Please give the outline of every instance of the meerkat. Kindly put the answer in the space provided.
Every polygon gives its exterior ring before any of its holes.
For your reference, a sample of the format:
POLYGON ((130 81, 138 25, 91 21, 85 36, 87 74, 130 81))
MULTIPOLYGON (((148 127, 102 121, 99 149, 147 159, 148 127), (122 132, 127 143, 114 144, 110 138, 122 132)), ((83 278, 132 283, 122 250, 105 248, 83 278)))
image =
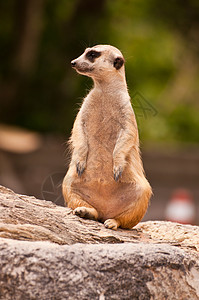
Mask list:
POLYGON ((83 218, 93 219, 104 222, 105 227, 116 230, 119 227, 129 229, 138 224, 145 214, 148 207, 148 203, 152 193, 150 185, 146 179, 140 154, 137 124, 127 88, 125 75, 124 60, 122 53, 115 47, 108 45, 98 45, 91 48, 87 48, 83 54, 70 62, 72 66, 78 73, 93 78, 94 86, 85 98, 75 120, 70 141, 72 155, 70 165, 63 182, 63 195, 68 207, 72 209, 73 213, 83 218))

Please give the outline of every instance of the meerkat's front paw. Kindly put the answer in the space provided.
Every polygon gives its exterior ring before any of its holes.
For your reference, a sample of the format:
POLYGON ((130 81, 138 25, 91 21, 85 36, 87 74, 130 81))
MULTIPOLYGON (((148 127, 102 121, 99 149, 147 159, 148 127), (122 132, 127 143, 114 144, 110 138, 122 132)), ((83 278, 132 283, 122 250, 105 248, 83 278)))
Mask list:
POLYGON ((119 166, 114 166, 113 170, 114 178, 114 179, 116 182, 122 177, 123 167, 119 166))
POLYGON ((73 214, 78 215, 79 217, 93 220, 97 220, 98 216, 98 215, 97 211, 93 208, 83 207, 76 207, 78 208, 74 209, 73 214))
POLYGON ((82 162, 78 161, 76 164, 76 170, 79 177, 81 177, 81 176, 83 173, 86 167, 86 161, 80 161, 82 162))
POLYGON ((117 230, 117 229, 119 226, 119 222, 114 219, 107 219, 104 223, 105 227, 109 229, 117 230))
POLYGON ((87 162, 88 148, 87 146, 82 146, 75 150, 72 159, 72 161, 75 165, 78 176, 82 177, 81 176, 85 170, 87 162))

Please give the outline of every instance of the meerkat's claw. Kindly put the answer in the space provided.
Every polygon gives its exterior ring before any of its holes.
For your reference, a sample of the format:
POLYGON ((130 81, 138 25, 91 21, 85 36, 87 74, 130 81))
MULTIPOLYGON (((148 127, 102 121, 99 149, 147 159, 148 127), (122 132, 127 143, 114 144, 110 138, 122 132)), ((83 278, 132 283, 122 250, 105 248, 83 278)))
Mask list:
POLYGON ((120 178, 122 177, 123 168, 121 167, 114 167, 114 172, 113 170, 114 176, 114 180, 117 182, 119 179, 120 178))
POLYGON ((98 215, 97 211, 93 208, 81 207, 76 207, 78 208, 74 209, 73 214, 74 214, 82 218, 90 219, 92 220, 96 220, 98 215))
POLYGON ((117 222, 115 219, 107 219, 104 223, 105 227, 109 229, 117 230, 117 229, 119 226, 118 220, 117 222))
POLYGON ((76 166, 76 170, 79 177, 81 177, 81 176, 83 173, 85 169, 85 164, 84 163, 82 164, 79 162, 77 162, 76 166))

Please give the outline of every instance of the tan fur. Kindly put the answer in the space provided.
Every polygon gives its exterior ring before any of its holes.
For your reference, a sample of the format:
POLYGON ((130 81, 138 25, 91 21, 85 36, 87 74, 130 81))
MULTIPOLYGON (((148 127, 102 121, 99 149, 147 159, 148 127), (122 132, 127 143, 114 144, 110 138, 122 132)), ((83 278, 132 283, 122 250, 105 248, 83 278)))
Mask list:
POLYGON ((131 105, 126 83, 124 65, 118 68, 114 67, 114 62, 117 57, 122 62, 123 57, 120 51, 114 47, 107 45, 99 45, 92 48, 88 48, 81 56, 72 62, 75 66, 76 71, 93 79, 94 83, 94 87, 85 98, 74 123, 70 141, 72 152, 72 157, 69 169, 64 179, 63 186, 63 194, 66 202, 74 211, 78 216, 97 219, 104 222, 107 228, 117 229, 117 227, 127 228, 131 228, 137 224, 143 217, 147 209, 149 200, 151 195, 151 188, 145 177, 142 163, 139 151, 139 140, 137 126, 135 116, 131 105), (86 54, 92 50, 98 51, 102 54, 92 62, 88 60, 86 54))

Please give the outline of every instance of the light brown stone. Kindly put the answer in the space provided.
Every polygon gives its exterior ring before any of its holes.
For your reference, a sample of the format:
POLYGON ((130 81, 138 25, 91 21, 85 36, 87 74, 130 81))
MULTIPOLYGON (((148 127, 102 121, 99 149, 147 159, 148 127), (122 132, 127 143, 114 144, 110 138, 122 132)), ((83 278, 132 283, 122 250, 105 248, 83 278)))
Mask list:
POLYGON ((112 299, 199 299, 199 228, 196 226, 175 224, 170 222, 146 222, 138 224, 134 229, 113 231, 105 228, 103 224, 93 221, 81 219, 73 215, 70 209, 57 206, 50 202, 23 195, 18 195, 4 187, 0 187, 0 299, 112 299))

